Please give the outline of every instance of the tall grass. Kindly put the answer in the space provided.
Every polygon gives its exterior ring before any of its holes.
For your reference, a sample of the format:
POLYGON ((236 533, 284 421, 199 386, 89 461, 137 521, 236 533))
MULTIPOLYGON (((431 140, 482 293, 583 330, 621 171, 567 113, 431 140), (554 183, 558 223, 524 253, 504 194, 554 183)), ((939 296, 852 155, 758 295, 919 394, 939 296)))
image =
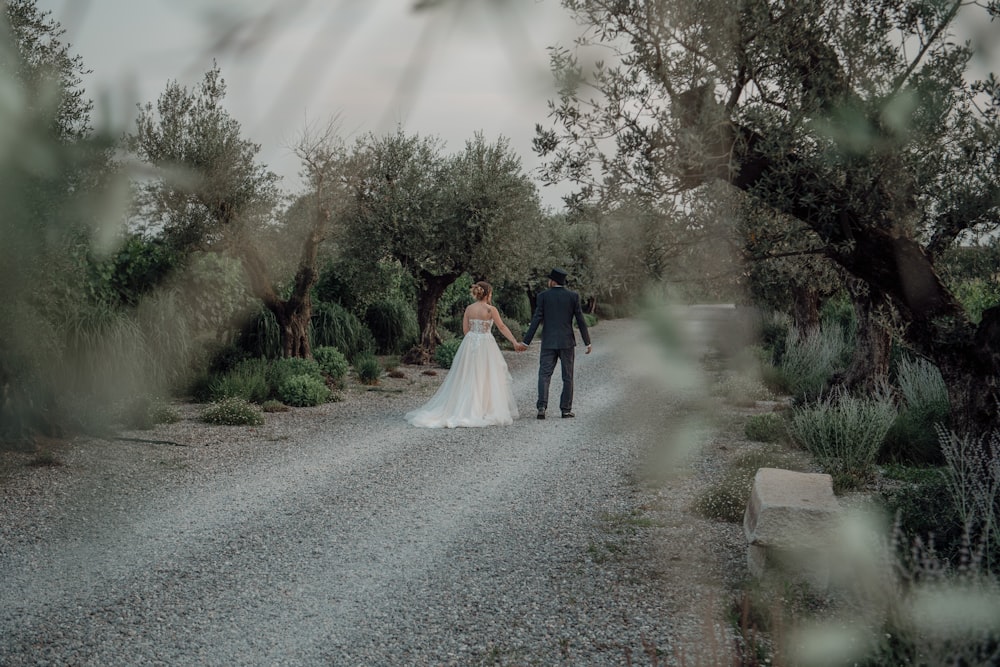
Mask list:
POLYGON ((807 449, 833 478, 834 486, 840 489, 857 488, 873 477, 875 459, 886 435, 897 415, 896 408, 886 390, 870 398, 853 396, 843 391, 838 390, 815 402, 794 410, 788 427, 789 433, 795 441, 807 449))
POLYGON ((331 303, 318 303, 313 310, 311 325, 311 341, 313 347, 326 346, 336 347, 350 360, 367 353, 371 353, 375 348, 375 340, 370 330, 352 313, 339 304, 331 303))
POLYGON ((938 369, 927 360, 920 358, 913 359, 904 356, 897 366, 897 383, 904 401, 898 417, 888 435, 882 455, 884 459, 920 464, 938 464, 944 461, 935 428, 941 425, 948 426, 950 407, 947 388, 938 369))
POLYGON ((978 437, 967 435, 959 435, 952 431, 947 431, 939 426, 937 432, 946 462, 946 476, 953 501, 967 531, 978 536, 984 548, 985 568, 990 571, 1000 563, 1000 493, 1000 431, 978 437))
POLYGON ((777 363, 780 378, 785 390, 798 401, 816 400, 824 393, 830 380, 836 372, 844 367, 848 348, 842 328, 836 325, 827 325, 803 334, 793 324, 789 326, 784 342, 784 351, 777 363))

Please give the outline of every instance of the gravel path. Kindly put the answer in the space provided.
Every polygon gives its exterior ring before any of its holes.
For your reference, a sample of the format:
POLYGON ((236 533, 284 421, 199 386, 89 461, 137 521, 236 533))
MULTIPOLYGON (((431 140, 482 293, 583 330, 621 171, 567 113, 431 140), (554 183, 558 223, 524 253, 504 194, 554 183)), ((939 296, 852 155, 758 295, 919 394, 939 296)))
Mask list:
POLYGON ((587 665, 662 664, 719 640, 704 635, 703 620, 725 602, 724 578, 740 575, 739 527, 697 520, 687 508, 693 494, 719 472, 708 438, 677 477, 656 478, 650 460, 668 434, 660 419, 685 412, 683 392, 666 394, 619 354, 639 345, 638 324, 615 321, 594 328, 595 353, 577 356, 577 419, 534 420, 536 349, 520 355, 507 352, 522 415, 510 428, 427 430, 408 426, 401 415, 424 401, 440 381, 409 366, 406 378, 372 393, 355 388, 344 402, 268 416, 263 428, 213 427, 198 423, 190 405, 187 420, 135 436, 179 441, 190 447, 90 440, 60 449, 61 467, 15 467, 0 484, 0 665, 587 665))

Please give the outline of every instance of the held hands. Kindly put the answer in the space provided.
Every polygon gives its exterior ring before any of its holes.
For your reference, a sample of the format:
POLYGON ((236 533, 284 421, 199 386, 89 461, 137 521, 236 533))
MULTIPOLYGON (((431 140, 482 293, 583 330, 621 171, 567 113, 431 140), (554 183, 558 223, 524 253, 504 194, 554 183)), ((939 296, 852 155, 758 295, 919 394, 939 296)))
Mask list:
POLYGON ((522 342, 515 342, 514 344, 514 348, 516 352, 522 352, 526 350, 527 350, 528 346, 522 342))
POLYGON ((590 354, 592 351, 592 344, 588 344, 586 347, 586 351, 585 354, 590 354))

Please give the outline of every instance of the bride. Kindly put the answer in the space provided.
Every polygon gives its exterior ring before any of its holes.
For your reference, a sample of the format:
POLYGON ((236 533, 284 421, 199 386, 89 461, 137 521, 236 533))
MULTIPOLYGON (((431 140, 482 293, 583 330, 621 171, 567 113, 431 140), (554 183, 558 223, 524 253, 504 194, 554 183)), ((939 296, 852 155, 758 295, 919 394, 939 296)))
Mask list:
POLYGON ((463 317, 464 337, 456 353, 447 376, 433 397, 420 408, 405 415, 405 419, 414 426, 433 428, 476 427, 511 424, 519 415, 512 389, 512 379, 506 363, 491 331, 493 324, 519 353, 528 347, 516 340, 492 303, 492 287, 485 280, 474 284, 470 290, 475 301, 466 308, 463 317))

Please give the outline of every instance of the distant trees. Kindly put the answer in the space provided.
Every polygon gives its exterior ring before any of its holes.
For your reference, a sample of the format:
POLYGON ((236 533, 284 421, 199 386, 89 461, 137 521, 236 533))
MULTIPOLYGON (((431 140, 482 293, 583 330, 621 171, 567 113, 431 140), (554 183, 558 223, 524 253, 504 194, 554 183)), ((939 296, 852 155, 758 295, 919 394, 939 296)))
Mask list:
MULTIPOLYGON (((858 353, 878 350, 878 322, 894 317, 909 346, 935 362, 947 380, 957 421, 977 430, 994 425, 1000 391, 1000 306, 986 310, 976 326, 936 270, 936 258, 959 240, 994 233, 1000 228, 1000 120, 1000 84, 992 73, 976 81, 970 72, 974 49, 954 34, 958 15, 978 11, 986 21, 999 12, 997 3, 923 2, 805 0, 797 3, 664 0, 631 3, 614 0, 563 0, 589 29, 586 38, 611 50, 615 57, 587 72, 575 52, 555 49, 553 61, 562 89, 552 106, 553 128, 539 128, 535 148, 546 158, 549 180, 573 179, 582 185, 580 200, 597 200, 626 191, 651 201, 695 196, 714 180, 730 184, 770 210, 809 229, 819 252, 863 283, 855 292, 856 307, 872 312, 858 353)), ((857 364, 878 373, 881 364, 857 364)))
POLYGON ((309 192, 299 198, 280 218, 274 215, 281 199, 277 176, 257 161, 260 146, 243 137, 241 126, 223 106, 226 85, 216 64, 193 91, 171 81, 156 103, 141 106, 135 132, 128 137, 127 145, 140 159, 158 168, 157 177, 138 184, 140 213, 145 223, 186 253, 199 248, 228 253, 240 260, 253 293, 276 316, 284 356, 310 357, 309 325, 312 311, 311 291, 318 277, 317 252, 328 231, 344 180, 339 170, 345 163, 346 151, 330 125, 324 131, 304 134, 295 149, 302 162, 309 192), (282 278, 271 272, 265 242, 279 229, 298 240, 298 259, 290 289, 282 290, 282 278))
POLYGON ((480 133, 467 143, 463 152, 446 156, 439 139, 406 134, 402 129, 385 136, 368 135, 358 142, 353 157, 356 167, 349 178, 354 200, 344 239, 345 251, 374 263, 387 257, 399 262, 414 278, 418 291, 417 309, 421 340, 411 359, 425 362, 440 339, 436 329, 438 303, 446 288, 465 272, 498 283, 523 276, 540 210, 536 190, 505 138, 489 144, 480 133))

